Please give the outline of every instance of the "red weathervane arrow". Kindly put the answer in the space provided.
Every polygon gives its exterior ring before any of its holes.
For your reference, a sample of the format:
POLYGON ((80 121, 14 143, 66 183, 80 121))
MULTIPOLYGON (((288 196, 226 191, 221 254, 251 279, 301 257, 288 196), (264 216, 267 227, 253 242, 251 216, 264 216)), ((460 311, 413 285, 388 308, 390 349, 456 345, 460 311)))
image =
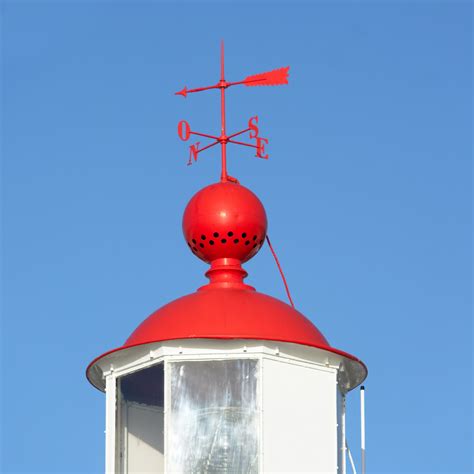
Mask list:
POLYGON ((229 87, 237 85, 254 86, 275 86, 288 84, 288 77, 289 67, 285 67, 254 75, 248 76, 243 81, 233 82, 227 82, 224 77, 224 45, 222 41, 221 46, 221 74, 220 81, 214 85, 192 89, 188 89, 186 86, 181 90, 175 93, 175 95, 180 95, 186 98, 188 94, 214 89, 220 89, 221 93, 221 134, 217 136, 191 131, 189 124, 183 120, 178 123, 178 135, 183 141, 187 141, 191 135, 195 135, 215 140, 204 148, 199 148, 200 141, 190 146, 190 153, 188 165, 192 165, 192 160, 197 161, 199 153, 219 143, 221 144, 221 158, 222 164, 221 181, 236 181, 228 175, 226 165, 226 147, 227 143, 231 143, 255 148, 257 152, 255 156, 259 158, 268 159, 268 154, 264 155, 265 151, 265 144, 268 144, 268 139, 259 136, 258 120, 257 116, 252 117, 248 122, 248 128, 227 136, 225 124, 226 119, 225 112, 225 90, 229 87), (249 131, 249 138, 255 140, 255 144, 248 143, 232 140, 237 136, 249 131))
MULTIPOLYGON (((254 86, 271 86, 284 85, 288 84, 288 78, 289 66, 246 77, 243 81, 233 82, 226 83, 226 87, 237 85, 254 86)), ((185 86, 181 91, 175 93, 175 95, 181 95, 185 98, 188 93, 192 93, 199 92, 211 89, 216 89, 221 87, 220 83, 217 83, 216 85, 193 89, 189 89, 185 86)))

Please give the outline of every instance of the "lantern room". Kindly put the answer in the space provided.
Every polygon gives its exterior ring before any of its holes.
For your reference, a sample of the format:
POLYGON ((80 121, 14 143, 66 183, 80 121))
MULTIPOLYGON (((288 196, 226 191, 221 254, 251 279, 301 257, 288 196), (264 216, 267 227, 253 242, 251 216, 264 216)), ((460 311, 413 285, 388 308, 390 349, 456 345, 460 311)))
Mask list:
POLYGON ((122 346, 97 358, 87 368, 87 377, 94 386, 106 392, 106 473, 227 473, 308 472, 345 473, 345 394, 366 379, 366 366, 355 357, 333 347, 310 320, 290 305, 270 296, 258 292, 243 281, 247 275, 241 264, 256 255, 266 241, 267 219, 263 205, 253 192, 236 182, 222 181, 202 189, 190 201, 183 216, 183 231, 188 250, 211 266, 206 274, 210 281, 194 293, 180 298, 160 308, 141 323, 122 346))

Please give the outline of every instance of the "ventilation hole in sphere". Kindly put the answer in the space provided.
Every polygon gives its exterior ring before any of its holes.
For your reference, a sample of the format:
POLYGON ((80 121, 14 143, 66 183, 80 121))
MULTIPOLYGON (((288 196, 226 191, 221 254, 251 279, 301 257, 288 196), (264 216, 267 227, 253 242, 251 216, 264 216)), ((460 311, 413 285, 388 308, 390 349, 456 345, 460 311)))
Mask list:
POLYGON ((202 243, 201 243, 198 245, 202 248, 204 248, 204 244, 202 243))
POLYGON ((222 239, 221 241, 224 245, 227 241, 226 239, 222 239))
POLYGON ((219 237, 219 233, 218 232, 214 232, 213 235, 215 238, 219 237))
POLYGON ((257 246, 257 244, 254 244, 253 246, 254 250, 257 246))
POLYGON ((234 236, 233 235, 233 232, 231 231, 229 231, 227 235, 230 237, 234 236))
POLYGON ((257 238, 257 235, 254 235, 253 238, 254 242, 257 238))
POLYGON ((211 246, 214 245, 214 241, 212 240, 210 240, 209 243, 211 246))
POLYGON ((196 247, 192 247, 193 251, 197 252, 197 248, 196 247))
POLYGON ((246 247, 247 246, 251 243, 250 242, 248 239, 245 243, 246 247))
POLYGON ((260 240, 259 245, 261 246, 263 242, 263 240, 260 240))
POLYGON ((194 239, 192 239, 192 243, 195 244, 196 244, 196 240, 194 239))
POLYGON ((206 240, 206 236, 205 235, 201 235, 201 240, 206 240))
POLYGON ((237 244, 239 243, 239 239, 234 239, 234 243, 237 244))
POLYGON ((243 234, 242 232, 242 238, 246 238, 247 236, 248 235, 244 232, 243 234))
POLYGON ((191 248, 193 247, 191 245, 188 241, 187 245, 191 248))

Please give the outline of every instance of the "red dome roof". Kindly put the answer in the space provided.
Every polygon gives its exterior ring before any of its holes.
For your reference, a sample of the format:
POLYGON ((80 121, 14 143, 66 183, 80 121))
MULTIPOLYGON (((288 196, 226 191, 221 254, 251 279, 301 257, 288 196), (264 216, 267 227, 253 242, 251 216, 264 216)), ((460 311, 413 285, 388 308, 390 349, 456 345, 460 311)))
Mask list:
POLYGON ((232 289, 207 289, 205 286, 202 290, 175 300, 159 309, 142 322, 127 340, 124 347, 171 339, 204 338, 251 339, 272 340, 298 343, 329 349, 329 343, 316 327, 300 313, 288 305, 274 298, 252 290, 232 289))
POLYGON ((197 292, 177 299, 167 304, 153 313, 139 325, 127 340, 123 346, 108 352, 95 359, 88 367, 87 372, 101 359, 109 354, 137 346, 155 342, 180 339, 241 339, 266 340, 299 344, 314 347, 340 355, 358 363, 366 373, 365 365, 356 357, 332 347, 320 331, 301 313, 280 300, 251 289, 240 288, 216 287, 208 284, 197 292))

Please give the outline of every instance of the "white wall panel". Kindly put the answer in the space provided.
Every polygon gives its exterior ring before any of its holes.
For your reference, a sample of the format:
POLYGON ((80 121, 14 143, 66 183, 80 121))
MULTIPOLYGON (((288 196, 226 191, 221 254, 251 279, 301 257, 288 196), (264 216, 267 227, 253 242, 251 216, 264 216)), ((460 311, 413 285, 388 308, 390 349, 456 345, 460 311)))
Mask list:
POLYGON ((324 473, 337 473, 337 416, 336 371, 332 369, 316 368, 309 366, 303 366, 277 360, 263 359, 263 465, 265 473, 280 472, 297 473, 301 472, 324 473))

